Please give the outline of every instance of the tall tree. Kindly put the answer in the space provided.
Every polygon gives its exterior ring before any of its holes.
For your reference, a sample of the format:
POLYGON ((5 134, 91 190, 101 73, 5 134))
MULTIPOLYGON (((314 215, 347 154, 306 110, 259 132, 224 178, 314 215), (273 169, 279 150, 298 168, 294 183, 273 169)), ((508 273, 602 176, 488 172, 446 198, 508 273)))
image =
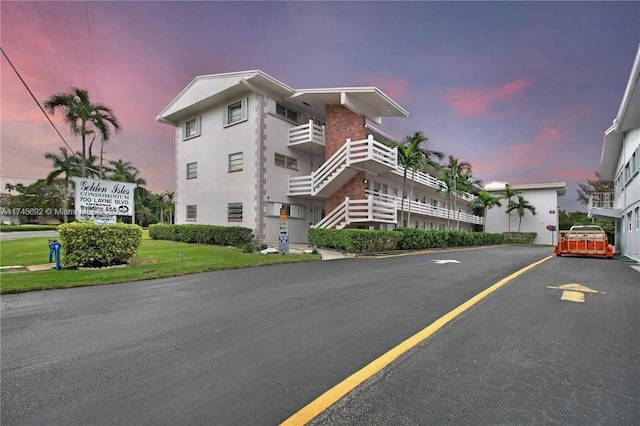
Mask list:
POLYGON ((406 183, 408 171, 412 170, 412 177, 416 170, 427 165, 434 164, 433 157, 442 158, 443 154, 436 151, 431 151, 420 147, 420 145, 428 140, 419 130, 412 135, 407 135, 403 141, 392 145, 398 149, 398 163, 404 167, 401 206, 401 220, 404 221, 404 202, 406 190, 406 183))
POLYGON ((470 206, 473 208, 479 208, 483 210, 483 231, 487 232, 486 231, 486 221, 488 209, 495 207, 501 207, 500 198, 491 194, 485 190, 480 190, 475 199, 471 200, 470 206))
POLYGON ((175 197, 175 192, 169 191, 168 190, 163 193, 163 198, 168 202, 169 212, 169 224, 173 224, 174 203, 175 197))
MULTIPOLYGON (((513 188, 509 185, 506 185, 504 191, 500 195, 501 198, 507 200, 507 204, 508 208, 511 205, 513 197, 521 195, 522 191, 513 188)), ((511 211, 507 210, 508 218, 508 230, 509 236, 511 232, 510 223, 511 215, 511 211)))
MULTIPOLYGON (((471 170, 471 163, 464 161, 458 160, 460 159, 449 154, 447 163, 442 167, 443 173, 441 179, 448 187, 445 192, 449 198, 453 200, 453 211, 457 212, 457 199, 461 193, 468 192, 472 189, 471 170)), ((457 229, 459 229, 459 220, 457 220, 457 229)))
POLYGON ((81 137, 82 145, 82 177, 87 177, 86 158, 86 135, 97 132, 100 136, 103 144, 107 142, 110 138, 111 132, 111 126, 117 133, 122 127, 113 112, 108 106, 101 104, 92 104, 89 97, 88 91, 84 89, 74 87, 68 92, 57 93, 53 95, 45 101, 44 106, 49 114, 54 115, 56 110, 60 110, 64 115, 64 121, 68 124, 72 134, 81 137))
POLYGON ((123 182, 136 183, 141 186, 146 185, 146 181, 140 175, 140 171, 129 161, 124 162, 121 158, 116 161, 109 161, 111 168, 108 177, 112 180, 123 182))
POLYGON ((532 215, 537 215, 535 206, 531 205, 522 195, 517 195, 517 201, 511 201, 507 209, 507 213, 511 214, 511 211, 516 210, 519 217, 518 235, 520 234, 521 226, 521 221, 525 214, 527 210, 530 211, 532 215))
POLYGON ((589 205, 590 201, 591 194, 595 192, 600 192, 609 193, 614 191, 614 181, 606 181, 600 180, 600 176, 598 172, 593 173, 597 179, 588 179, 586 184, 582 183, 578 183, 579 188, 576 190, 578 194, 577 201, 584 205, 589 205))
MULTIPOLYGON (((73 176, 77 176, 79 163, 78 158, 74 155, 68 155, 70 154, 66 147, 59 147, 59 154, 46 152, 44 158, 51 161, 53 170, 46 176, 46 182, 50 184, 61 175, 63 175, 64 188, 63 197, 63 206, 65 210, 68 210, 69 202, 70 178, 73 176)), ((68 217, 65 213, 63 222, 68 223, 68 217)))

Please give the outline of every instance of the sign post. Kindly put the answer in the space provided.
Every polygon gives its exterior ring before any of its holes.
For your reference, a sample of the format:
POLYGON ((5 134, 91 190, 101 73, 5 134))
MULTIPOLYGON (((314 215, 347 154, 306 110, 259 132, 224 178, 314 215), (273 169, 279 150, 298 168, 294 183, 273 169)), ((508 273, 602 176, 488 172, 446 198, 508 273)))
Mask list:
POLYGON ((289 250, 289 240, 288 219, 287 210, 284 206, 280 210, 279 235, 279 250, 280 254, 286 254, 289 250))

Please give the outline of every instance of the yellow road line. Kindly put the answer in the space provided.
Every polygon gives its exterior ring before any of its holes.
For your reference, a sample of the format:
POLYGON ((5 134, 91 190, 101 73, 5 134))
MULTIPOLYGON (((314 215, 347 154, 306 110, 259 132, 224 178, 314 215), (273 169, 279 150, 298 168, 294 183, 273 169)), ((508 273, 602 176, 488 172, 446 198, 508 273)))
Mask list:
POLYGON ((512 280, 555 256, 549 256, 541 260, 533 263, 506 277, 489 287, 438 319, 433 323, 387 352, 324 393, 283 422, 280 426, 298 426, 305 425, 363 382, 376 374, 399 357, 429 337, 445 325, 477 303, 512 280))

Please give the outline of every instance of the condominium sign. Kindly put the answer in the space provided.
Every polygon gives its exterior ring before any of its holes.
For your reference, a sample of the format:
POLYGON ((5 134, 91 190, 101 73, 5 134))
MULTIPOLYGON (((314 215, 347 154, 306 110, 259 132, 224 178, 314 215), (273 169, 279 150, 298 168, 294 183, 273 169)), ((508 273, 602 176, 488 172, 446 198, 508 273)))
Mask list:
POLYGON ((134 216, 134 190, 138 184, 122 182, 74 177, 73 180, 76 186, 75 197, 76 216, 85 217, 92 217, 96 222, 107 223, 115 222, 116 216, 134 216))

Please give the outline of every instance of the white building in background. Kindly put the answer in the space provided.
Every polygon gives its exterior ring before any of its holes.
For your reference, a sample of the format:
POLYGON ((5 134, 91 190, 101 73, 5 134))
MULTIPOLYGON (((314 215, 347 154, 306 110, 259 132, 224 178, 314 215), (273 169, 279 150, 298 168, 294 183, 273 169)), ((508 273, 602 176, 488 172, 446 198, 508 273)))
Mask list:
MULTIPOLYGON (((559 220, 559 196, 566 195, 566 182, 555 182, 553 183, 545 183, 508 185, 513 189, 521 192, 521 195, 536 209, 536 215, 532 215, 527 209, 522 219, 520 232, 533 232, 537 234, 533 244, 556 244, 557 232, 552 232, 547 229, 548 224, 558 228, 559 220)), ((515 210, 507 215, 508 200, 500 200, 502 206, 488 209, 486 220, 486 232, 494 233, 517 232, 520 218, 515 210)), ((508 184, 504 182, 490 182, 485 185, 484 189, 491 194, 496 196, 503 192, 508 184)))
POLYGON ((590 202, 589 216, 600 219, 615 221, 616 237, 615 242, 616 250, 629 257, 640 261, 640 86, 639 82, 640 70, 640 47, 634 61, 630 77, 617 114, 612 126, 605 131, 601 161, 600 179, 614 181, 614 193, 593 193, 590 202))
POLYGON ((474 214, 468 203, 474 197, 463 193, 455 203, 442 195, 440 181, 426 173, 415 173, 412 193, 409 180, 404 196, 411 197, 410 223, 400 217, 403 168, 397 164, 397 150, 388 146, 392 139, 370 124, 380 124, 382 117, 406 117, 409 113, 376 87, 364 87, 293 89, 263 72, 257 70, 211 75, 197 76, 155 119, 175 127, 176 165, 176 222, 248 227, 253 230, 257 243, 277 243, 281 208, 287 208, 290 242, 306 242, 309 227, 330 228, 356 227, 389 230, 401 225, 426 229, 450 229, 473 230, 481 226, 483 218, 474 214))

